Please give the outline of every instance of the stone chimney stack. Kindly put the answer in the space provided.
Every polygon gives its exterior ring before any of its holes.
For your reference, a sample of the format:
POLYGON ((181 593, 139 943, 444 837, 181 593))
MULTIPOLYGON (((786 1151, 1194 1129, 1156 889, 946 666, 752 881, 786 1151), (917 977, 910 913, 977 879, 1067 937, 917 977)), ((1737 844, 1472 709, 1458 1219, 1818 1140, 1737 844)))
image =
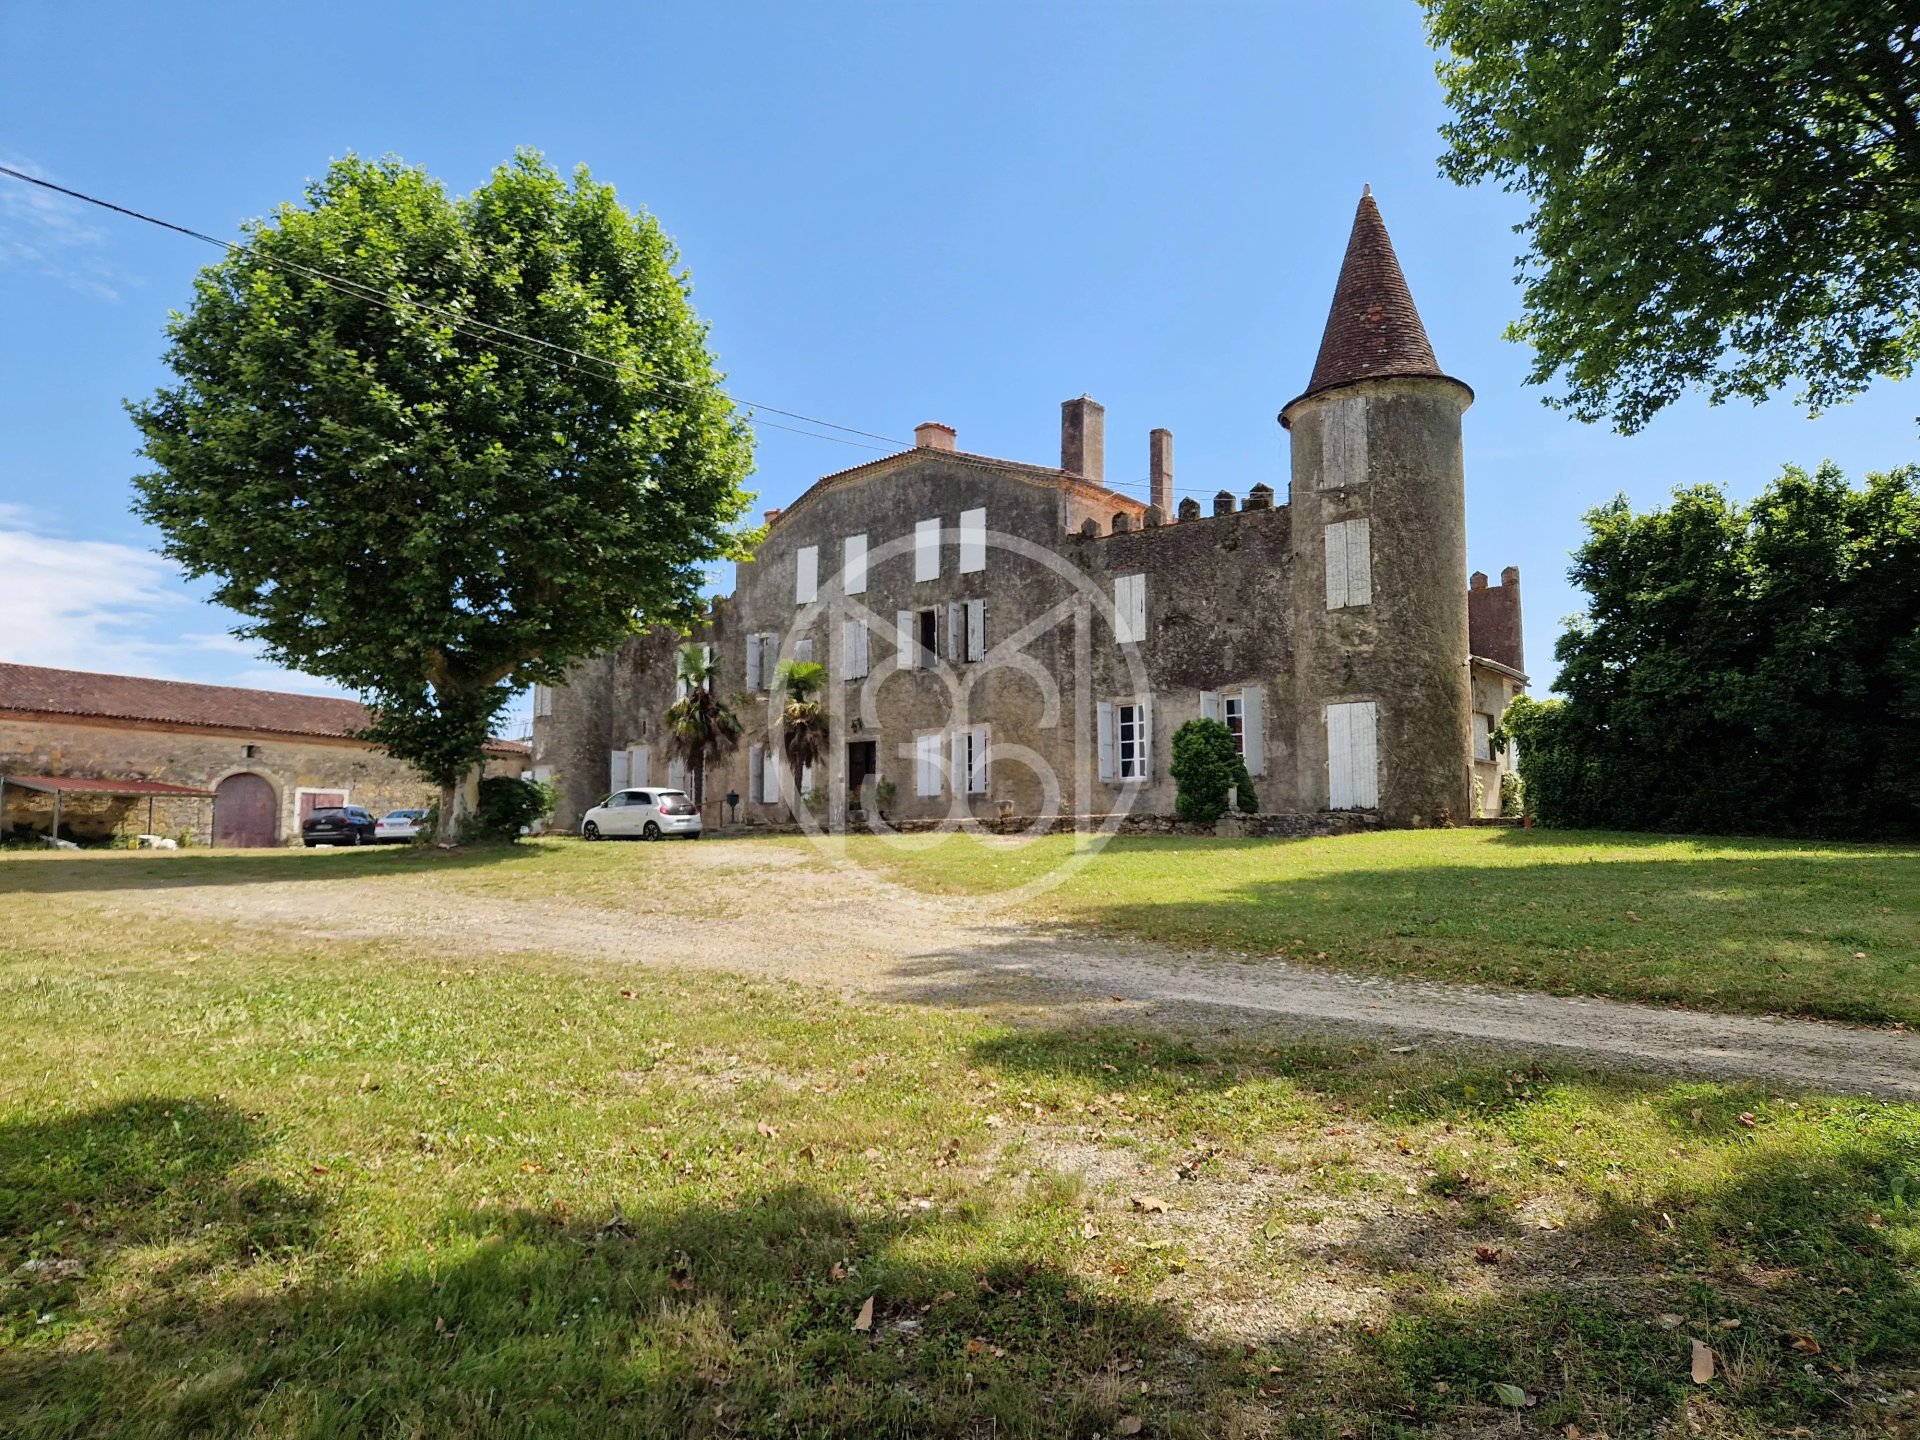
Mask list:
POLYGON ((938 422, 924 422, 915 427, 916 447, 953 451, 957 450, 957 433, 954 428, 938 422))
POLYGON ((1061 437, 1061 469, 1097 483, 1104 483, 1104 407, 1085 394, 1062 404, 1061 437))
POLYGON ((1150 503, 1158 508, 1165 517, 1172 518, 1175 514, 1173 467, 1173 439, 1170 429, 1156 428, 1150 432, 1150 503))

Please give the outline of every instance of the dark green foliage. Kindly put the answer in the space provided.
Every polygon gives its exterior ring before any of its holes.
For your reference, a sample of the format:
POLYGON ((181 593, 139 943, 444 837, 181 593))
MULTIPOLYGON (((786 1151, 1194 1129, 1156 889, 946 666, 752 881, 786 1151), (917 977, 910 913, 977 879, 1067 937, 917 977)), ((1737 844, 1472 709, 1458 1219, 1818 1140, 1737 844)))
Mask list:
POLYGON ((1199 718, 1182 724, 1172 738, 1170 773, 1177 786, 1176 813, 1182 819, 1202 824, 1215 822, 1228 811, 1230 787, 1238 786, 1238 808, 1245 813, 1257 813, 1258 801, 1248 772, 1229 729, 1217 719, 1199 718))
POLYGON ((1558 405, 1629 432, 1687 391, 1758 401, 1798 378, 1804 403, 1816 410, 1863 390, 1876 376, 1907 376, 1920 347, 1920 38, 1913 7, 1880 0, 1566 0, 1423 0, 1431 39, 1450 52, 1438 67, 1455 118, 1444 127, 1443 171, 1462 185, 1496 180, 1531 203, 1521 266, 1525 316, 1509 333, 1533 348, 1530 382, 1565 381, 1558 405))
POLYGON ((487 777, 480 782, 478 801, 473 818, 473 839, 512 842, 518 838, 523 829, 551 814, 556 800, 555 788, 543 782, 507 776, 487 777))
POLYGON ((740 554, 751 436, 724 394, 673 245, 650 215, 631 212, 582 170, 568 183, 535 154, 525 151, 460 200, 422 171, 393 161, 339 160, 303 199, 248 227, 247 245, 198 274, 192 308, 170 321, 167 361, 178 381, 130 408, 155 470, 137 479, 140 511, 191 575, 215 578, 214 599, 247 617, 241 631, 276 661, 351 686, 378 714, 369 736, 444 787, 473 769, 501 704, 529 683, 559 684, 571 660, 608 649, 646 623, 691 621, 710 562, 740 554), (311 278, 311 271, 344 277, 365 292, 347 293, 311 278))
POLYGON ((1735 505, 1710 486, 1679 491, 1668 508, 1636 517, 1622 498, 1589 514, 1590 539, 1576 552, 1572 576, 1590 596, 1587 614, 1571 626, 1557 645, 1565 703, 1518 701, 1503 719, 1502 736, 1517 739, 1528 804, 1543 823, 1562 826, 1761 833, 1879 836, 1920 836, 1920 467, 1869 476, 1865 489, 1853 489, 1830 463, 1813 475, 1790 467, 1749 506, 1735 505))

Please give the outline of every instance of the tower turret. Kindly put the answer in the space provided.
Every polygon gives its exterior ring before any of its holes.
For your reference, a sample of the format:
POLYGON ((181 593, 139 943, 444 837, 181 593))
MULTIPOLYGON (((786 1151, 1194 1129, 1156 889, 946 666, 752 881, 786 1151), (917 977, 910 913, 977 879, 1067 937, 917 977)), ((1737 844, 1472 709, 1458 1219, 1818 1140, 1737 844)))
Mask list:
POLYGON ((1378 808, 1389 823, 1419 825, 1469 815, 1471 738, 1462 421, 1473 392, 1440 369, 1369 187, 1360 200, 1321 346, 1306 392, 1284 406, 1278 419, 1290 431, 1296 694, 1299 698, 1298 792, 1334 808, 1378 808))

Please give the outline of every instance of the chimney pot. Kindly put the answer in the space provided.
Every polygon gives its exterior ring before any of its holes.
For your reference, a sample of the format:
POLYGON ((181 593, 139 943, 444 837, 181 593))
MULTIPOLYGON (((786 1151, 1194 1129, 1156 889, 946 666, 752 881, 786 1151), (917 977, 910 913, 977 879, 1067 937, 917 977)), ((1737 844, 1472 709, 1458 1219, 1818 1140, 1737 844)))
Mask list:
POLYGON ((1520 573, 1517 566, 1507 566, 1501 573, 1503 586, 1517 586, 1520 579, 1520 573))
POLYGON ((1183 521, 1201 518, 1201 506, 1199 501, 1191 496, 1180 501, 1178 511, 1178 519, 1183 521))
POLYGON ((765 522, 770 525, 783 513, 783 508, 775 508, 764 511, 764 516, 765 522))
POLYGON ((915 427, 916 447, 952 451, 957 449, 957 433, 954 428, 938 422, 923 422, 915 427))
POLYGON ((1229 491, 1223 490, 1215 494, 1213 505, 1213 512, 1215 516, 1233 514, 1236 510, 1237 502, 1236 497, 1229 491))
POLYGON ((1474 591, 1485 590, 1488 586, 1488 577, 1485 572, 1474 572, 1470 577, 1470 589, 1474 591))
POLYGON ((1061 433, 1061 470, 1098 483, 1104 483, 1104 407, 1085 394, 1062 404, 1061 433))
POLYGON ((1158 507, 1164 516, 1172 516, 1175 512, 1173 468, 1173 438, 1170 429, 1156 428, 1150 432, 1150 495, 1152 504, 1158 507))

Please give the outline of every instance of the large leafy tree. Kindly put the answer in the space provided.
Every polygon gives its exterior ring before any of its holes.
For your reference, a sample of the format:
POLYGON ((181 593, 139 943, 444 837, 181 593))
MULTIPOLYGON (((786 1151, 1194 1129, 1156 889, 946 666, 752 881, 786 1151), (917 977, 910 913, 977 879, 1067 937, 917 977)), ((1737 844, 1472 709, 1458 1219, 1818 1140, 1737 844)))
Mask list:
POLYGON ((130 407, 155 470, 137 479, 139 509, 190 574, 215 578, 215 598, 247 618, 237 633, 260 642, 270 658, 359 691, 375 715, 369 736, 441 786, 443 818, 464 814, 492 724, 510 695, 532 682, 559 683, 569 662, 606 649, 649 622, 686 623, 697 614, 706 565, 741 553, 751 435, 723 391, 674 246, 649 214, 630 211, 582 169, 568 183, 535 154, 523 151, 464 199, 399 160, 341 159, 295 203, 248 227, 245 244, 197 276, 193 306, 170 321, 168 362, 178 381, 130 407))
POLYGON ((1493 179, 1531 202, 1521 267, 1525 315, 1508 333, 1535 348, 1531 382, 1565 384, 1555 403, 1630 433, 1685 391, 1756 400, 1798 380, 1801 401, 1815 411, 1860 391, 1876 377, 1906 377, 1920 353, 1920 18, 1911 4, 1853 0, 1422 0, 1433 40, 1449 52, 1438 67, 1453 114, 1441 167, 1460 184, 1493 179))
POLYGON ((1920 466, 1872 476, 1855 488, 1830 464, 1814 474, 1790 467, 1749 505, 1733 504, 1711 486, 1682 490, 1666 508, 1637 515, 1620 499, 1589 514, 1589 537, 1575 554, 1574 578, 1588 594, 1587 610, 1556 646, 1564 703, 1515 702, 1502 726, 1517 741, 1528 803, 1547 824, 1686 830, 1920 836, 1920 466))

